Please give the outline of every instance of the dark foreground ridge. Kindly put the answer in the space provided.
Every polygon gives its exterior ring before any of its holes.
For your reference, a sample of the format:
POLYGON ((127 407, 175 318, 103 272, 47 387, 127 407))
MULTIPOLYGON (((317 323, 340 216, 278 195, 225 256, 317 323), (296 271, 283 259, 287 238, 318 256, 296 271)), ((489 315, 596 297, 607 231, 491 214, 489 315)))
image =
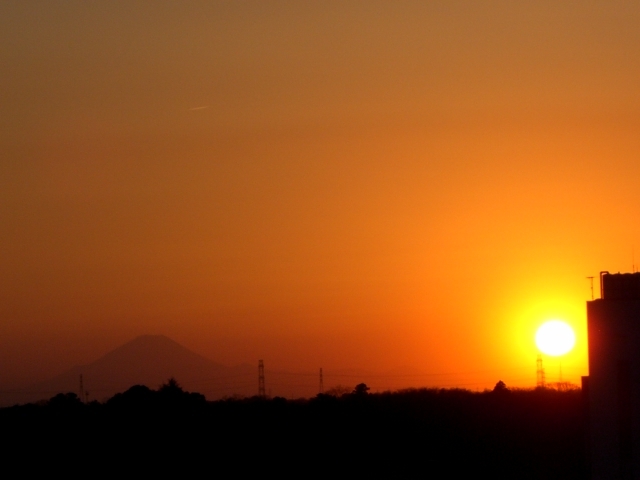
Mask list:
POLYGON ((135 386, 103 403, 82 404, 73 393, 57 395, 44 404, 32 404, 0 409, 0 425, 9 448, 4 450, 7 459, 27 453, 45 462, 52 468, 71 468, 79 460, 91 465, 93 470, 129 468, 133 465, 146 468, 178 466, 185 471, 192 468, 205 469, 212 474, 230 472, 235 476, 258 473, 290 477, 326 477, 365 476, 403 478, 456 478, 463 474, 476 478, 586 478, 586 463, 582 398, 580 390, 559 391, 548 389, 510 391, 499 384, 495 390, 480 393, 457 389, 422 389, 370 394, 362 383, 352 393, 340 396, 321 395, 309 400, 264 399, 258 397, 207 402, 201 394, 186 392, 172 379, 157 390, 135 386))

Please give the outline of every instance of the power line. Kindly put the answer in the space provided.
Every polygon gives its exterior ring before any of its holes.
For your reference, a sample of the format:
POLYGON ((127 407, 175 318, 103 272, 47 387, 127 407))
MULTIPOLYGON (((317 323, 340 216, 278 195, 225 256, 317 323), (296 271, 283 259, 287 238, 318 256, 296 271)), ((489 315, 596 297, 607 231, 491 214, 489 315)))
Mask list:
MULTIPOLYGON (((530 367, 512 367, 506 368, 492 370, 472 371, 451 372, 435 373, 396 374, 373 374, 365 372, 361 373, 333 373, 329 372, 325 375, 328 377, 348 377, 387 378, 421 377, 435 376, 460 375, 478 374, 499 373, 506 371, 520 370, 521 371, 527 370, 530 367)), ((314 373, 298 372, 289 372, 273 370, 267 370, 272 375, 310 376, 315 376, 318 375, 314 373)))

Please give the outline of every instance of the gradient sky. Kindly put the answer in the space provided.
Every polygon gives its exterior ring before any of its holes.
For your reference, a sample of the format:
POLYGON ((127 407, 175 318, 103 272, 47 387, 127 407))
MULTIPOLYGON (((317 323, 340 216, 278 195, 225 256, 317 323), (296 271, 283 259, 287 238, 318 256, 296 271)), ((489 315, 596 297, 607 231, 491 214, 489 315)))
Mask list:
MULTIPOLYGON (((509 385, 534 386, 536 361, 535 330, 544 320, 561 317, 577 329, 577 349, 562 360, 564 378, 577 382, 587 372, 585 302, 591 296, 587 277, 603 270, 630 272, 640 261, 640 3, 617 1, 183 1, 69 1, 2 1, 0 11, 0 384, 12 385, 40 379, 92 360, 140 334, 164 334, 221 364, 256 363, 260 357, 268 367, 303 371, 358 368, 447 374, 414 378, 416 386, 440 384, 482 388, 502 379, 509 385)), ((549 380, 557 380, 558 360, 546 358, 549 380)))

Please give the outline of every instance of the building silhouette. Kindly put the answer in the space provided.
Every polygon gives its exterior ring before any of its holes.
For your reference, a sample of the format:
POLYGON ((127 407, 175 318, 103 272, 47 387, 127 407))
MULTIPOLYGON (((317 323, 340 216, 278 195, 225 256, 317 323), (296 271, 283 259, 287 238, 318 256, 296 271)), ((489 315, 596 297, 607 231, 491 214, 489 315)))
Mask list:
POLYGON ((589 454, 592 479, 640 479, 640 273, 611 274, 607 272, 600 272, 601 298, 587 302, 589 376, 583 378, 583 387, 588 400, 589 454))

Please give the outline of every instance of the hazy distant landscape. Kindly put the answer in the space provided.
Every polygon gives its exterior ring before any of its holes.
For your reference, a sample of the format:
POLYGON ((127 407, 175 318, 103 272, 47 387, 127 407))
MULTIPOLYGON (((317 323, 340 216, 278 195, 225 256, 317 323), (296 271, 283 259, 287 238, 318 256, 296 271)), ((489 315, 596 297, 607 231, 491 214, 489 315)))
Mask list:
MULTIPOLYGON (((201 392, 209 401, 229 397, 252 397, 258 393, 258 361, 253 365, 244 364, 232 366, 222 365, 193 352, 164 335, 145 335, 135 338, 88 364, 74 367, 48 380, 17 388, 0 390, 0 407, 45 400, 60 392, 74 392, 80 396, 80 377, 82 377, 83 389, 89 400, 105 401, 117 393, 122 392, 135 385, 144 385, 150 388, 157 388, 169 378, 177 378, 187 390, 201 392)), ((375 391, 396 390, 401 388, 414 387, 422 382, 437 382, 438 378, 407 368, 384 372, 367 371, 363 369, 346 369, 323 372, 323 390, 337 389, 350 391, 357 382, 366 381, 375 391)), ((266 368, 266 393, 270 396, 278 396, 290 399, 314 397, 320 390, 319 371, 314 372, 294 370, 271 370, 266 368)))
MULTIPOLYGON (((102 401, 135 385, 145 385, 155 389, 171 377, 180 378, 183 384, 191 390, 200 390, 211 399, 215 399, 236 394, 246 396, 255 395, 257 387, 257 366, 242 365, 231 367, 220 365, 193 352, 164 336, 158 335, 149 335, 136 338, 88 364, 75 367, 47 381, 37 383, 15 392, 15 398, 10 400, 31 401, 38 400, 60 392, 76 392, 79 396, 79 381, 81 374, 85 391, 89 392, 89 398, 102 401)), ((8 403, 8 392, 2 400, 3 406, 8 403)))

